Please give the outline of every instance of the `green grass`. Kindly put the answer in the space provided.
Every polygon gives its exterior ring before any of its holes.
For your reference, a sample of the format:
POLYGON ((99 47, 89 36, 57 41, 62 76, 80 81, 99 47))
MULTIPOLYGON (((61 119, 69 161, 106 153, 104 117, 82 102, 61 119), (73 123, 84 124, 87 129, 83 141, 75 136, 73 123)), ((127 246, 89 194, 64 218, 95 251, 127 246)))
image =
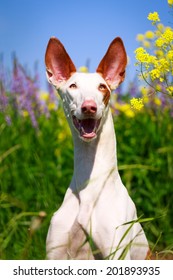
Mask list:
MULTIPOLYGON (((69 129, 60 106, 57 112, 52 112, 49 120, 42 116, 39 120, 39 132, 34 129, 27 118, 13 118, 12 126, 8 126, 0 114, 0 259, 45 259, 45 242, 50 219, 54 211, 58 209, 63 199, 64 194, 70 182, 73 170, 73 147, 69 129), (44 218, 40 211, 44 211, 46 215, 44 218)), ((148 110, 137 114, 134 118, 128 118, 122 114, 115 117, 115 126, 117 138, 118 161, 121 177, 136 205, 138 210, 138 216, 143 215, 143 218, 154 218, 154 220, 144 224, 145 231, 152 247, 157 251, 166 250, 172 253, 173 245, 173 206, 172 208, 173 194, 172 190, 173 182, 173 124, 172 119, 166 111, 156 113, 148 110)))
POLYGON ((173 224, 173 206, 172 208, 173 194, 172 190, 173 182, 173 124, 171 119, 167 112, 154 113, 153 111, 142 112, 144 113, 139 113, 136 117, 129 120, 122 116, 115 120, 115 124, 118 146, 118 156, 120 173, 125 184, 137 207, 139 215, 144 214, 145 217, 154 217, 155 221, 149 224, 146 229, 147 235, 151 243, 154 245, 157 239, 161 235, 157 250, 160 250, 168 246, 173 246, 173 229, 171 225, 173 224))

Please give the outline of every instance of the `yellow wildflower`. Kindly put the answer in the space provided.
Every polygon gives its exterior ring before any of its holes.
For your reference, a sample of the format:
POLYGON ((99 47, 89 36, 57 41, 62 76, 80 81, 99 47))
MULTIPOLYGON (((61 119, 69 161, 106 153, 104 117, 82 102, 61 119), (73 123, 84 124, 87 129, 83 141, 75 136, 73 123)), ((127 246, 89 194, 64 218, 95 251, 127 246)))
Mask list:
POLYGON ((154 98, 154 102, 157 106, 161 106, 161 100, 157 97, 154 98))
POLYGON ((23 117, 28 117, 29 115, 28 111, 27 110, 23 110, 22 113, 23 117))
POLYGON ((135 116, 135 115, 131 108, 129 104, 123 103, 123 104, 116 102, 115 107, 116 109, 123 113, 128 117, 131 118, 135 116))
POLYGON ((79 72, 86 73, 88 73, 89 72, 87 67, 86 66, 82 66, 79 68, 79 72))
POLYGON ((150 55, 149 59, 149 63, 154 65, 155 66, 159 65, 158 64, 158 60, 155 56, 151 55, 150 55))
POLYGON ((142 99, 144 104, 149 102, 149 96, 148 98, 149 89, 146 87, 142 87, 144 86, 140 87, 141 95, 142 93, 143 97, 142 99))
POLYGON ((49 111, 56 110, 57 109, 57 105, 55 103, 51 102, 48 104, 48 109, 49 111))
POLYGON ((168 86, 166 89, 171 96, 173 96, 173 86, 168 86))
POLYGON ((169 60, 173 61, 173 50, 170 50, 169 52, 168 50, 167 57, 169 60))
POLYGON ((47 101, 49 98, 49 93, 44 91, 41 91, 40 94, 40 99, 44 101, 47 101))
POLYGON ((170 44, 173 40, 173 30, 171 28, 167 28, 163 34, 157 39, 155 43, 157 47, 163 47, 165 44, 165 46, 170 44))
POLYGON ((132 108, 139 111, 143 108, 144 104, 143 103, 143 99, 141 98, 133 98, 130 100, 131 106, 132 108))
POLYGON ((143 41, 143 46, 146 48, 150 48, 151 46, 150 42, 146 40, 143 41))
POLYGON ((135 50, 136 57, 135 55, 136 60, 138 60, 140 62, 145 64, 146 69, 148 69, 150 65, 150 64, 154 64, 156 66, 158 62, 156 57, 152 55, 149 54, 144 48, 140 47, 135 50))
POLYGON ((162 58, 159 60, 158 61, 158 66, 162 72, 162 73, 169 72, 169 64, 167 60, 168 59, 162 58))
POLYGON ((129 109, 125 111, 125 115, 129 118, 133 118, 135 115, 134 111, 133 111, 130 109, 129 109))
POLYGON ((156 88, 156 91, 162 91, 162 88, 160 84, 157 84, 155 88, 156 88))
POLYGON ((137 41, 143 41, 144 39, 144 35, 142 34, 138 34, 136 38, 137 41))
POLYGON ((173 0, 168 0, 168 3, 171 7, 173 4, 173 0))
POLYGON ((147 95, 148 93, 148 88, 143 86, 139 88, 141 89, 140 90, 143 96, 147 95))
POLYGON ((154 32, 150 31, 148 31, 145 33, 145 37, 148 39, 153 39, 155 36, 154 32))
POLYGON ((161 73, 159 68, 154 68, 156 69, 152 69, 149 73, 152 80, 154 80, 159 79, 162 83, 163 79, 161 76, 161 73))
POLYGON ((162 50, 158 49, 154 51, 156 52, 155 53, 158 58, 160 57, 164 57, 164 52, 162 50))
MULTIPOLYGON (((173 85, 168 86, 165 88, 167 83, 170 81, 173 75, 173 28, 164 26, 160 21, 159 15, 156 11, 148 14, 148 20, 150 20, 155 27, 155 32, 150 31, 146 31, 145 35, 141 34, 138 39, 142 38, 141 39, 140 43, 143 47, 136 49, 135 54, 137 62, 136 65, 141 66, 140 71, 142 79, 145 80, 146 83, 151 84, 154 82, 153 87, 157 91, 159 91, 163 93, 167 91, 169 95, 173 96, 173 85), (157 84, 158 81, 160 85, 157 84)), ((146 103, 148 99, 148 95, 145 90, 141 90, 142 96, 143 96, 141 104, 146 103)), ((133 108, 138 107, 138 102, 140 105, 140 100, 136 99, 132 99, 131 104, 133 108)), ((161 102, 158 97, 152 100, 156 105, 160 106, 161 102)), ((168 4, 173 8, 173 0, 168 0, 168 4)))
POLYGON ((161 21, 160 20, 159 16, 157 12, 152 12, 154 13, 149 13, 148 18, 147 16, 148 20, 153 21, 153 23, 157 22, 161 21))
POLYGON ((140 47, 135 50, 136 58, 139 62, 144 63, 149 62, 149 58, 150 56, 144 48, 140 47))

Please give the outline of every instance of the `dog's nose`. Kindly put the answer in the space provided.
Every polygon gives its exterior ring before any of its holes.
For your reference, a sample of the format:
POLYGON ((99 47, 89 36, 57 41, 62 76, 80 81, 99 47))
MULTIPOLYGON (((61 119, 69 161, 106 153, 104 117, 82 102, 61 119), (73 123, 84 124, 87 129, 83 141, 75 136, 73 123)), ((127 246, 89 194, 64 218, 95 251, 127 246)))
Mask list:
POLYGON ((83 114, 95 114, 97 111, 97 106, 94 100, 87 100, 85 101, 84 101, 81 107, 81 109, 83 114))

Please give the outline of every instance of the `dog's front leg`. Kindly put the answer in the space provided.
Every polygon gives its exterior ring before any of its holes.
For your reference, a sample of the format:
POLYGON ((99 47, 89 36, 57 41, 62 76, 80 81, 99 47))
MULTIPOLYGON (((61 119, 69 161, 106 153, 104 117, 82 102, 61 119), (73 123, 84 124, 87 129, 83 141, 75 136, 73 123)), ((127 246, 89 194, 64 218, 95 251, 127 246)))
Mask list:
POLYGON ((69 188, 66 194, 62 205, 57 212, 55 212, 51 220, 51 221, 47 237, 46 244, 47 258, 50 259, 62 259, 60 260, 70 259, 71 257, 69 254, 69 249, 71 245, 70 236, 71 229, 73 225, 77 215, 79 207, 78 199, 77 198, 72 192, 69 188))

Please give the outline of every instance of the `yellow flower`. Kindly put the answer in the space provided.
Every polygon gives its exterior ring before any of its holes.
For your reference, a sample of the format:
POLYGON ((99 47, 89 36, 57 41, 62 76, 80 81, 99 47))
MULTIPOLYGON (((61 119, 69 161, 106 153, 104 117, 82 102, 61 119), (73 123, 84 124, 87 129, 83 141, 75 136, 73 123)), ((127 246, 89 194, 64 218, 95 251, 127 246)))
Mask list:
POLYGON ((152 80, 159 79, 161 74, 160 70, 157 68, 153 69, 149 72, 149 73, 152 80))
POLYGON ((147 87, 143 87, 143 85, 140 89, 141 93, 143 96, 143 98, 142 99, 144 104, 149 102, 149 98, 148 95, 149 91, 147 87))
POLYGON ((28 117, 29 115, 28 111, 27 110, 23 110, 22 113, 23 117, 28 117))
POLYGON ((162 91, 162 88, 160 84, 157 84, 156 87, 156 91, 162 91))
POLYGON ((140 90, 143 96, 144 96, 148 94, 148 88, 146 87, 142 87, 144 86, 140 87, 140 90))
MULTIPOLYGON (((149 84, 154 81, 153 87, 157 91, 163 92, 163 94, 166 90, 169 95, 173 96, 173 85, 168 86, 165 90, 166 85, 171 79, 171 74, 173 77, 173 28, 167 27, 160 23, 159 15, 157 12, 149 13, 147 18, 151 21, 153 25, 155 25, 155 32, 149 31, 145 32, 144 39, 140 33, 137 37, 140 42, 143 47, 137 48, 135 52, 136 59, 137 61, 136 65, 141 67, 140 71, 142 79, 149 84), (156 85, 158 81, 160 85, 156 85)), ((132 108, 140 108, 140 104, 142 104, 141 106, 148 101, 148 97, 144 90, 140 90, 143 96, 142 100, 133 98, 131 101, 132 108)), ((160 106, 162 101, 158 98, 153 99, 156 105, 160 106)), ((173 0, 168 0, 168 4, 173 8, 173 0)))
POLYGON ((152 12, 154 13, 149 13, 148 18, 147 16, 148 20, 155 22, 153 23, 158 22, 160 21, 160 20, 159 16, 157 12, 152 12))
POLYGON ((148 39, 153 39, 155 36, 154 32, 150 31, 148 31, 145 33, 145 37, 148 39))
POLYGON ((144 104, 143 103, 143 99, 141 98, 133 98, 130 100, 131 106, 132 108, 139 111, 143 108, 144 104))
POLYGON ((169 60, 173 61, 173 50, 170 50, 169 52, 168 50, 167 57, 169 60))
POLYGON ((137 41, 143 41, 144 39, 144 35, 142 34, 138 34, 136 38, 137 41))
POLYGON ((136 56, 135 57, 138 62, 137 63, 137 64, 142 63, 145 68, 145 70, 147 71, 143 72, 143 76, 144 75, 146 79, 148 75, 148 72, 147 72, 152 66, 152 68, 155 67, 155 68, 158 67, 158 61, 157 57, 149 54, 144 48, 140 47, 141 48, 137 48, 135 51, 136 56))
POLYGON ((87 67, 86 66, 82 66, 79 68, 79 72, 86 73, 88 73, 89 72, 87 67))
POLYGON ((150 42, 146 40, 143 41, 143 46, 146 48, 150 48, 151 46, 150 42))
POLYGON ((155 43, 157 47, 160 47, 158 48, 163 47, 169 45, 171 42, 172 44, 173 38, 173 30, 171 28, 167 28, 163 34, 157 39, 155 43))
POLYGON ((173 96, 173 86, 168 86, 166 89, 171 96, 173 96))
POLYGON ((161 106, 161 100, 157 97, 154 98, 154 102, 157 106, 161 106))
POLYGON ((40 94, 40 99, 44 101, 47 101, 49 99, 49 95, 48 92, 41 91, 40 94))
POLYGON ((162 58, 159 60, 158 61, 158 66, 162 72, 162 73, 169 72, 169 64, 167 60, 168 59, 162 58))
POLYGON ((123 113, 128 117, 131 118, 135 116, 134 112, 132 111, 130 105, 125 103, 124 104, 118 103, 116 103, 115 106, 116 109, 123 113))
POLYGON ((48 104, 48 109, 49 111, 54 110, 56 110, 57 109, 57 105, 54 103, 52 102, 48 104))
POLYGON ((149 62, 149 58, 150 56, 144 48, 140 47, 135 50, 136 58, 139 62, 144 63, 149 62))
POLYGON ((173 0, 168 0, 168 3, 171 7, 173 4, 173 0))
POLYGON ((159 49, 155 51, 156 56, 159 57, 159 58, 164 56, 164 52, 161 50, 159 49))
POLYGON ((149 59, 149 63, 155 65, 153 66, 157 66, 158 65, 158 61, 156 57, 152 55, 150 55, 149 59))
POLYGON ((135 115, 135 113, 130 109, 129 109, 125 111, 125 115, 129 118, 133 118, 135 115))
POLYGON ((169 72, 169 64, 167 60, 168 59, 162 58, 161 59, 153 61, 153 64, 154 68, 148 72, 150 76, 153 81, 157 79, 159 79, 161 83, 162 82, 164 81, 164 78, 163 78, 166 73, 169 72))

